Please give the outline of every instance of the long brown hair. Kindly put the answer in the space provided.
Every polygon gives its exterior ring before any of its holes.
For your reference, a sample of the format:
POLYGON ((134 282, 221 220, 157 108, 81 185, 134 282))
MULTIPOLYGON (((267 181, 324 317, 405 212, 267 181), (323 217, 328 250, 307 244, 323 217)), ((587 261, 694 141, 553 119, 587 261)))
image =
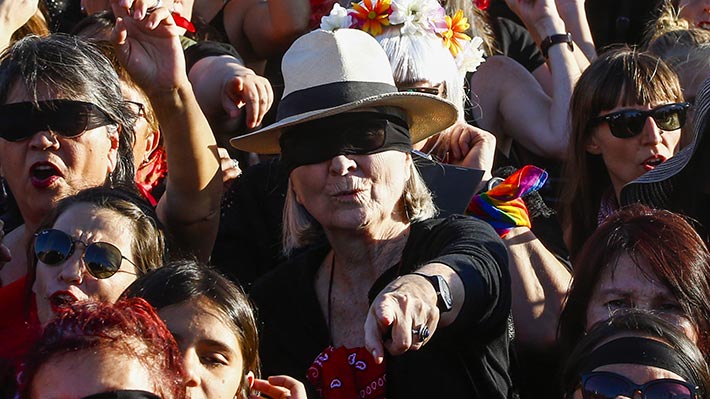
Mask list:
POLYGON ((584 71, 575 87, 571 100, 571 130, 565 174, 566 179, 561 196, 561 213, 564 227, 570 234, 566 237, 568 248, 573 259, 584 241, 596 229, 599 208, 603 196, 612 185, 601 155, 593 155, 587 152, 586 147, 596 127, 591 121, 603 111, 614 108, 619 104, 644 104, 648 105, 667 102, 682 102, 683 98, 677 76, 663 61, 652 55, 625 46, 608 51, 600 56, 584 71))

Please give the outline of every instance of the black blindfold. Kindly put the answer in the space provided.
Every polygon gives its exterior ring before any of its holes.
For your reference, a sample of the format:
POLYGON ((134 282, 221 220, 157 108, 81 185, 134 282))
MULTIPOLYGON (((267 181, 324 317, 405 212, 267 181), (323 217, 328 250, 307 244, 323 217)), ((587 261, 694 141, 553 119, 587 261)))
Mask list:
POLYGON ((286 129, 280 137, 281 157, 282 166, 290 173, 295 167, 327 161, 338 155, 367 155, 392 150, 403 152, 409 152, 413 149, 407 123, 398 117, 377 112, 351 112, 300 124, 286 129))

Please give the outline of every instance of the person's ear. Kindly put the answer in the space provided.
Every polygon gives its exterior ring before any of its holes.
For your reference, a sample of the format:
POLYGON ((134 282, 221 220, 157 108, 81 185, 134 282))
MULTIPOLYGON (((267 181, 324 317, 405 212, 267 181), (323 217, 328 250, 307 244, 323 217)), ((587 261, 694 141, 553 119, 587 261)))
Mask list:
POLYGON ((595 136, 591 136, 593 137, 590 137, 585 146, 586 151, 591 154, 596 155, 600 155, 601 153, 601 148, 599 145, 595 136))
POLYGON ((160 130, 155 130, 149 134, 146 138, 144 145, 144 162, 149 162, 150 158, 154 151, 158 148, 160 140, 160 130))

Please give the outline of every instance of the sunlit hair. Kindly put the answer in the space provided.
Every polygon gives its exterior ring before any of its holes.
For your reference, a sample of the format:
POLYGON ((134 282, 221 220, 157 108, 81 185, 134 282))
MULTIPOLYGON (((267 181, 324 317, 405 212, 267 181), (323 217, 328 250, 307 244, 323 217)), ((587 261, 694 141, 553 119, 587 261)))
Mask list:
POLYGON ((591 354, 602 345, 619 338, 633 336, 652 339, 661 342, 670 346, 675 354, 675 360, 682 365, 691 374, 685 377, 698 384, 703 393, 701 397, 705 397, 710 387, 710 372, 704 356, 694 343, 672 324, 653 314, 636 310, 618 314, 606 321, 598 324, 585 336, 580 338, 565 361, 563 366, 560 380, 563 393, 568 394, 574 391, 579 382, 580 374, 585 363, 591 354))
POLYGON ((612 109, 619 105, 652 105, 684 101, 677 75, 661 60, 655 56, 626 47, 620 47, 601 54, 581 75, 574 89, 571 100, 571 130, 565 174, 565 184, 563 188, 561 202, 561 215, 565 226, 569 228, 568 247, 573 258, 577 253, 583 242, 596 229, 599 208, 602 198, 611 187, 611 181, 601 155, 588 154, 586 147, 597 127, 592 121, 604 111, 612 109))
POLYGON ((26 23, 14 32, 11 37, 11 44, 24 37, 30 35, 46 36, 50 34, 50 32, 45 15, 42 10, 44 7, 43 3, 38 3, 38 9, 30 18, 26 23))
MULTIPOLYGON (((62 199, 58 204, 45 218, 39 226, 38 231, 44 229, 53 227, 60 216, 72 207, 78 205, 87 205, 115 213, 117 223, 126 223, 129 229, 123 233, 130 236, 131 250, 138 275, 142 275, 153 269, 161 267, 166 258, 166 238, 162 227, 152 206, 145 201, 139 194, 131 189, 132 186, 111 188, 99 187, 86 189, 74 195, 62 199)), ((29 251, 31 256, 30 281, 34 281, 36 270, 37 261, 33 251, 29 251)))
POLYGON ((29 35, 16 42, 0 56, 0 104, 5 104, 13 88, 17 86, 25 88, 31 101, 37 102, 48 93, 62 98, 89 102, 94 104, 107 114, 115 124, 107 126, 110 133, 118 131, 119 143, 117 164, 109 179, 115 182, 132 182, 134 178, 133 147, 134 139, 133 122, 135 115, 128 105, 124 102, 117 75, 108 59, 93 45, 77 37, 61 34, 53 34, 45 37, 29 35))
MULTIPOLYGON (((289 180, 283 212, 283 224, 282 235, 283 253, 288 256, 293 250, 319 241, 325 237, 322 227, 304 207, 297 202, 290 178, 289 180)), ((405 182, 401 205, 410 222, 420 221, 434 217, 438 212, 433 201, 432 195, 413 162, 409 162, 410 178, 405 182)))
MULTIPOLYGON (((119 358, 136 359, 147 370, 154 387, 154 393, 164 399, 182 399, 186 397, 182 358, 177 344, 165 325, 149 304, 141 298, 121 299, 114 304, 90 301, 76 302, 44 328, 42 337, 29 354, 22 370, 20 385, 21 398, 31 398, 33 381, 40 369, 51 361, 70 355, 80 356, 87 353, 104 353, 119 358)), ((116 373, 125 373, 129 370, 117 370, 116 373)))
POLYGON ((666 286, 675 297, 682 309, 699 333, 698 345, 706 355, 710 355, 710 257, 706 245, 690 224, 681 216, 670 211, 653 209, 634 203, 611 216, 591 235, 582 248, 574 264, 574 277, 559 324, 559 341, 563 348, 570 349, 585 333, 587 322, 587 312, 590 299, 598 287, 601 276, 608 268, 615 268, 621 255, 628 255, 635 264, 645 263, 654 275, 650 277, 666 286))
POLYGON ((251 371, 259 379, 260 369, 258 350, 258 333, 253 308, 243 290, 218 272, 194 260, 179 260, 168 263, 162 268, 155 270, 139 279, 126 289, 124 295, 130 297, 142 297, 158 310, 168 306, 181 304, 193 300, 203 300, 211 309, 204 309, 210 313, 214 308, 220 315, 222 320, 236 336, 243 361, 243 374, 233 378, 241 378, 238 399, 249 399, 250 389, 246 373, 251 371))
POLYGON ((441 38, 429 32, 424 32, 420 34, 401 34, 399 26, 385 28, 383 33, 376 38, 388 56, 393 73, 394 81, 399 88, 406 87, 419 82, 427 81, 435 85, 445 83, 446 95, 443 97, 454 103, 458 110, 460 119, 464 115, 463 111, 465 98, 464 87, 464 74, 460 73, 450 52, 443 44, 441 38))
POLYGON ((447 15, 453 15, 459 10, 463 10, 463 15, 467 18, 470 25, 469 31, 465 33, 472 37, 478 36, 483 39, 483 47, 485 54, 489 56, 501 53, 495 43, 495 35, 489 23, 489 17, 487 12, 478 8, 473 0, 440 0, 439 2, 445 9, 447 15))

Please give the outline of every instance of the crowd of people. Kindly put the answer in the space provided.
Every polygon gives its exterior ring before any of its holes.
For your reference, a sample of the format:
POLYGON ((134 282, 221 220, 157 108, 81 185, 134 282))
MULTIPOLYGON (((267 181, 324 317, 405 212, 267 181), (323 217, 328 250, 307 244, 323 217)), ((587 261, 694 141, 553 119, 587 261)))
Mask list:
MULTIPOLYGON (((655 10, 634 44, 602 36, 595 1, 571 0, 227 0, 223 1, 123 0, 0 0, 0 315, 0 397, 24 399, 257 399, 367 399, 439 397, 522 399, 710 398, 710 158, 705 130, 710 129, 710 15, 710 2, 695 0, 649 0, 655 10)), ((628 38, 630 19, 619 15, 613 23, 628 38)))

